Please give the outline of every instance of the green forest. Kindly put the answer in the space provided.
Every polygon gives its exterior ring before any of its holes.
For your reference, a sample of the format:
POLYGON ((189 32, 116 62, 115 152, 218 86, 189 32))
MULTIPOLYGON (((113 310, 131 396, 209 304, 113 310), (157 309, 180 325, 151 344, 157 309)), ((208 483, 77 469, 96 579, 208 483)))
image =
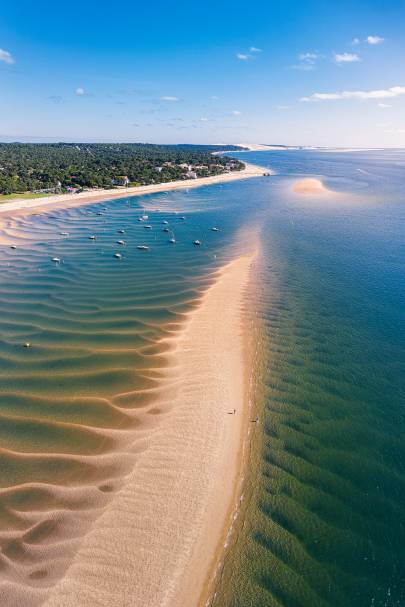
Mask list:
POLYGON ((142 185, 214 175, 244 168, 244 164, 234 159, 221 155, 213 155, 214 152, 238 150, 243 149, 236 146, 128 144, 64 143, 46 144, 0 143, 0 194, 9 194, 30 192, 35 193, 79 191, 89 188, 112 188, 125 185, 142 185))

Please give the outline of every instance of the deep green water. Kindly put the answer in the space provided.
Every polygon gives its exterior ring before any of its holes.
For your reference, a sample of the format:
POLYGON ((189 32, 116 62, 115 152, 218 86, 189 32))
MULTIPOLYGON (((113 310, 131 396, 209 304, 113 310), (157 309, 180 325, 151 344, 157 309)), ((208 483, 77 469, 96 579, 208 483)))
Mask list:
POLYGON ((284 155, 267 153, 254 156, 263 163, 265 158, 281 175, 274 179, 268 207, 262 216, 264 252, 260 276, 259 319, 263 321, 266 358, 264 373, 257 378, 256 400, 262 419, 262 429, 256 429, 242 507, 216 591, 215 606, 340 607, 403 606, 405 602, 405 170, 405 153, 320 154, 295 152, 284 155), (309 173, 327 176, 326 184, 345 192, 342 199, 325 203, 303 199, 286 191, 290 174, 309 173))
POLYGON ((268 152, 238 156, 276 169, 277 176, 248 181, 51 212, 13 222, 7 232, 18 248, 0 247, 0 596, 2 604, 30 607, 41 603, 42 592, 63 574, 70 554, 89 523, 123 481, 142 444, 142 430, 159 423, 159 380, 168 355, 160 340, 176 330, 220 265, 250 246, 250 228, 259 229, 263 249, 256 279, 258 290, 256 314, 262 363, 255 370, 255 394, 260 423, 252 427, 252 441, 242 505, 216 585, 214 607, 282 606, 287 607, 399 607, 405 605, 405 439, 404 435, 405 345, 404 311, 405 307, 405 152, 338 154, 310 152, 268 152), (342 193, 341 198, 313 199, 292 193, 292 182, 301 174, 324 177, 326 184, 342 193), (52 558, 52 546, 67 536, 65 562, 52 558), (147 231, 139 221, 142 201, 153 206, 147 231), (169 245, 163 222, 167 221, 178 242, 169 245), (136 250, 138 243, 150 245, 148 253, 136 250), (192 246, 195 237, 203 241, 200 249, 192 246), (61 264, 50 262, 57 255, 61 264))

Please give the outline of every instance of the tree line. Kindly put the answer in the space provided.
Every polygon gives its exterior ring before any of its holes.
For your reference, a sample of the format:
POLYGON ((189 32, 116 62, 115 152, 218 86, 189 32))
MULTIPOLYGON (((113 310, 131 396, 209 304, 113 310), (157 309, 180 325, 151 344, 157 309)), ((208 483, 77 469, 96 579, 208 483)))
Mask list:
POLYGON ((50 190, 62 192, 84 188, 111 188, 122 184, 143 185, 187 178, 191 170, 199 177, 219 174, 226 171, 243 169, 244 164, 234 159, 221 155, 213 155, 214 152, 241 150, 238 146, 179 145, 82 143, 31 144, 27 143, 0 143, 0 194, 7 194, 50 190))

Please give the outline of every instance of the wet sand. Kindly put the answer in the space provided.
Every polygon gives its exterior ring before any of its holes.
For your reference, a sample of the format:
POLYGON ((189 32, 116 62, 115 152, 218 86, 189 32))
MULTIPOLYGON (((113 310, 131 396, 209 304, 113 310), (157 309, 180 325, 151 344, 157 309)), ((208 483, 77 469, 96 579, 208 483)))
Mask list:
POLYGON ((240 256, 221 270, 212 286, 204 293, 198 306, 190 313, 181 330, 173 337, 165 338, 170 349, 169 363, 162 379, 163 392, 153 406, 162 421, 143 432, 144 450, 138 454, 133 469, 124 480, 123 484, 85 536, 66 574, 49 592, 45 605, 49 607, 73 607, 84 605, 131 607, 135 605, 153 607, 178 607, 198 605, 208 572, 212 569, 235 498, 240 466, 243 430, 247 411, 247 391, 244 330, 242 325, 244 294, 255 255, 240 256))

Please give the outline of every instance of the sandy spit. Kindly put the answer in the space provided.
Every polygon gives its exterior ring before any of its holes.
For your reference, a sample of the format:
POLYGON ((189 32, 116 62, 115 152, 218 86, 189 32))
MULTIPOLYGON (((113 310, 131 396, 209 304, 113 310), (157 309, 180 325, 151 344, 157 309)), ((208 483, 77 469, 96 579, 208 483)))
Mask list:
POLYGON ((46 607, 76 607, 84 605, 103 607, 194 607, 199 605, 209 571, 213 567, 236 497, 245 424, 247 417, 247 385, 245 342, 242 308, 250 271, 255 254, 240 256, 223 268, 214 283, 204 294, 198 307, 191 312, 183 328, 172 340, 172 359, 167 371, 169 379, 177 378, 164 398, 160 425, 150 436, 148 447, 138 458, 134 468, 119 491, 85 537, 66 574, 51 591, 45 603, 46 607))

